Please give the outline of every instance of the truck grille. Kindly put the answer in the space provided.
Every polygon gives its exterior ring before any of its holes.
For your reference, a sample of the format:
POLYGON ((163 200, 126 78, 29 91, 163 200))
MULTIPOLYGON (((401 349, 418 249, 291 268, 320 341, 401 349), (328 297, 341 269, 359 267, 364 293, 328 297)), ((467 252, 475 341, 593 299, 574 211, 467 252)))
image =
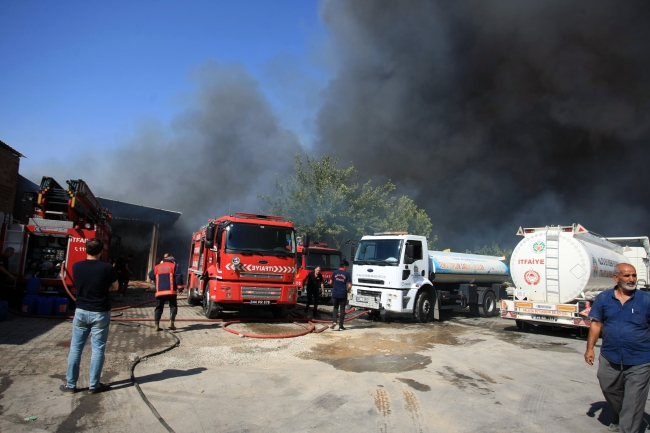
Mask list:
POLYGON ((263 287, 245 286, 241 287, 243 301, 244 300, 267 299, 280 299, 281 293, 281 288, 263 287))
POLYGON ((361 284, 369 284, 384 285, 384 280, 368 279, 358 279, 358 282, 361 284))
POLYGON ((350 301, 351 305, 369 308, 376 309, 380 309, 381 294, 380 292, 365 290, 357 290, 356 296, 350 301))
POLYGON ((249 278, 271 279, 276 279, 281 280, 284 276, 281 274, 258 273, 247 273, 241 272, 239 276, 249 278))

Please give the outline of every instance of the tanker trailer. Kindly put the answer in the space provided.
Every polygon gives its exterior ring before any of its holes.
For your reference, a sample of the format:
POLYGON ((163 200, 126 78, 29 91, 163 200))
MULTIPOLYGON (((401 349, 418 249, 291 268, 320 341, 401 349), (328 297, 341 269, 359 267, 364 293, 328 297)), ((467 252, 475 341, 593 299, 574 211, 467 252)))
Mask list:
POLYGON ((528 324, 542 324, 563 327, 590 327, 590 322, 587 316, 592 302, 599 293, 614 286, 613 274, 617 263, 631 263, 623 253, 623 248, 601 236, 590 232, 578 223, 571 226, 550 226, 538 228, 520 228, 517 234, 524 237, 515 248, 511 257, 510 270, 514 285, 513 300, 501 300, 501 317, 515 320, 519 329, 525 329, 528 324))

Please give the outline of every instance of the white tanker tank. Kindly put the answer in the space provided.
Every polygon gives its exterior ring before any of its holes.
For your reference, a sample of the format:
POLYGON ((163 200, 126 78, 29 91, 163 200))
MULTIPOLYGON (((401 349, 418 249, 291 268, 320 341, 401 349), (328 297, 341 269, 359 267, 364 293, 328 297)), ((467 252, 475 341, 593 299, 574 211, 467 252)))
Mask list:
POLYGON ((502 283, 508 278, 508 268, 502 261, 504 258, 492 256, 435 251, 428 251, 430 262, 430 269, 433 269, 435 273, 435 283, 489 284, 496 283, 502 283))
POLYGON ((613 273, 618 263, 630 263, 629 259, 624 255, 622 247, 590 232, 580 225, 565 226, 519 229, 518 235, 523 235, 524 239, 520 241, 513 251, 510 263, 510 271, 515 287, 515 298, 529 301, 560 304, 569 304, 579 300, 592 300, 599 292, 614 287, 613 273))

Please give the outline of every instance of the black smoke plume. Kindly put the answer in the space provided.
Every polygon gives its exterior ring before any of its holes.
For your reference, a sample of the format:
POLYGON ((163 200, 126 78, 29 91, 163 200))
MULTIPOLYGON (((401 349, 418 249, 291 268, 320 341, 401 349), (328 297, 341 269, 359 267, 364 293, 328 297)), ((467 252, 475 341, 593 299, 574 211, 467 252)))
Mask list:
POLYGON ((191 234, 210 219, 234 212, 257 212, 261 204, 256 195, 274 193, 276 175, 281 178, 286 177, 296 154, 303 151, 295 134, 282 128, 254 78, 240 65, 223 65, 209 62, 193 71, 192 77, 196 85, 196 92, 184 112, 175 119, 171 128, 152 122, 140 125, 133 138, 120 146, 103 152, 82 153, 76 161, 49 161, 46 165, 33 167, 25 175, 38 183, 44 174, 60 179, 72 179, 83 178, 97 196, 183 213, 173 230, 166 233, 163 248, 186 259, 191 234))
POLYGON ((531 227, 579 222, 591 230, 610 236, 650 235, 650 221, 646 166, 649 159, 650 93, 650 4, 646 1, 611 1, 571 2, 555 0, 442 1, 338 0, 324 2, 322 16, 331 33, 339 60, 339 71, 325 92, 326 100, 318 118, 320 152, 352 161, 362 174, 382 181, 389 178, 428 211, 440 240, 437 246, 462 250, 496 241, 513 245, 518 225, 531 227))

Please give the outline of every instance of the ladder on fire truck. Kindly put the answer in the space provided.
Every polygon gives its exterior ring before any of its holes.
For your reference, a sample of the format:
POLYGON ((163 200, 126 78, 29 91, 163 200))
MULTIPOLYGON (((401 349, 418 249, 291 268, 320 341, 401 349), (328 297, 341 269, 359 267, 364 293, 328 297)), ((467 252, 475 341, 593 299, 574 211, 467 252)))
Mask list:
POLYGON ((40 189, 38 196, 38 203, 42 208, 43 218, 57 219, 52 217, 58 215, 60 219, 71 219, 78 220, 84 217, 88 222, 100 224, 106 223, 109 218, 108 210, 102 207, 86 183, 82 179, 74 180, 67 180, 68 187, 67 191, 51 177, 44 176, 41 182, 40 189))
POLYGON ((560 234, 562 230, 562 227, 558 225, 557 227, 553 226, 546 226, 545 239, 546 246, 545 247, 545 273, 547 297, 546 301, 550 303, 560 303, 559 268, 559 250, 560 234))

